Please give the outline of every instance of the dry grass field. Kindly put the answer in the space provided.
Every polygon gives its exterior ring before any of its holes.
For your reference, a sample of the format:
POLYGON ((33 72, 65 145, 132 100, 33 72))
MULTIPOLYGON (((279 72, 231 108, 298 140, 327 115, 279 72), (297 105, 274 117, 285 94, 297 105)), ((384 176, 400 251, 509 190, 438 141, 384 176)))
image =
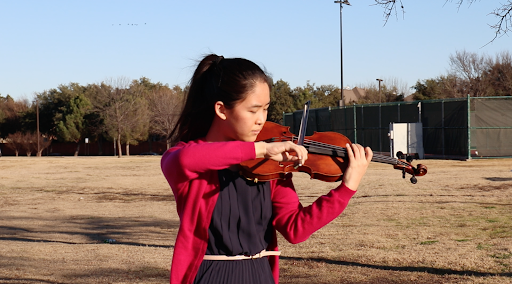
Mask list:
MULTIPOLYGON (((414 185, 387 165, 372 163, 362 185, 343 214, 302 244, 290 245, 280 238, 281 260, 281 283, 512 283, 512 159, 507 159, 462 161, 422 160, 430 171, 414 185)), ((160 157, 112 157, 0 157, 0 283, 167 283, 174 242, 179 222, 170 189, 160 171, 160 157)), ((336 185, 310 179, 306 174, 297 173, 294 180, 301 201, 307 205, 336 185)))

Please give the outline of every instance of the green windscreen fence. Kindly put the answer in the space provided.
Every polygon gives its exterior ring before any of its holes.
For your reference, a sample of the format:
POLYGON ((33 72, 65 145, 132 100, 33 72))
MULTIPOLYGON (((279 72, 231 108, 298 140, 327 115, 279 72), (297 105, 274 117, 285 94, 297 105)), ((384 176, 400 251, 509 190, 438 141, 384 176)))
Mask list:
MULTIPOLYGON (((459 157, 463 158, 492 157, 512 157, 512 97, 498 97, 468 98, 376 104, 355 105, 338 108, 323 108, 310 110, 306 135, 311 135, 316 131, 334 131, 344 135, 353 142, 366 146, 370 146, 376 152, 390 152, 389 123, 414 123, 421 122, 423 127, 423 144, 425 157, 459 157)), ((302 116, 302 110, 284 114, 284 124, 288 126, 293 133, 297 134, 302 116)))
POLYGON ((503 99, 473 99, 471 102, 471 130, 470 134, 471 142, 471 149, 474 155, 484 157, 495 157, 512 156, 512 98, 508 97, 503 99))

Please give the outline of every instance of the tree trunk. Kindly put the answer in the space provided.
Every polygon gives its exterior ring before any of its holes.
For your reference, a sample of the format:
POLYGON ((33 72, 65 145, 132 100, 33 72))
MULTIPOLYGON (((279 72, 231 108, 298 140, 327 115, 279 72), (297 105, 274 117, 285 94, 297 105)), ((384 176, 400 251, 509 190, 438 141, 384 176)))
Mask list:
POLYGON ((130 156, 129 151, 129 145, 130 145, 127 141, 126 146, 126 156, 130 156))
POLYGON ((80 147, 80 143, 78 141, 77 143, 77 147, 75 152, 74 155, 76 158, 78 156, 80 147))
POLYGON ((103 154, 102 142, 102 138, 100 135, 99 137, 97 136, 98 151, 97 155, 102 156, 103 154))
POLYGON ((118 158, 121 158, 122 156, 121 140, 121 134, 118 134, 117 141, 118 154, 118 158))

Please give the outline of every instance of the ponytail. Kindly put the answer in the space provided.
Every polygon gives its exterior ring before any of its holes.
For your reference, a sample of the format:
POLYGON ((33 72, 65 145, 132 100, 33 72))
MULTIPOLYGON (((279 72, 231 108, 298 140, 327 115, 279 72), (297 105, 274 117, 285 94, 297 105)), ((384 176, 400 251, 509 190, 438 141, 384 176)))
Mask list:
POLYGON ((199 63, 190 81, 190 85, 182 112, 174 128, 168 138, 174 142, 181 141, 187 142, 193 140, 206 136, 210 128, 215 115, 215 111, 214 106, 217 101, 222 101, 227 109, 231 109, 239 102, 243 101, 247 95, 255 86, 257 82, 265 82, 271 88, 269 76, 257 65, 251 61, 241 58, 226 58, 213 54, 204 57, 199 63))

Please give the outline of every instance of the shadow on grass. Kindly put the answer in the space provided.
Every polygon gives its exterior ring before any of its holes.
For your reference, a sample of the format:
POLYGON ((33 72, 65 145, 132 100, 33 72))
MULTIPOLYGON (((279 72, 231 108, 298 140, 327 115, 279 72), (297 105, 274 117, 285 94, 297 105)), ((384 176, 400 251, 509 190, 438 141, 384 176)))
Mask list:
POLYGON ((114 269, 110 268, 106 269, 92 269, 82 270, 78 273, 70 273, 63 275, 62 279, 70 279, 65 282, 59 281, 22 277, 18 278, 14 277, 0 277, 0 284, 16 284, 20 283, 27 284, 60 284, 93 283, 165 283, 169 281, 169 270, 161 268, 148 266, 141 266, 128 269, 114 269))
POLYGON ((500 206, 512 206, 512 203, 487 202, 485 201, 472 201, 460 200, 461 197, 468 197, 472 198, 476 196, 473 194, 460 195, 438 194, 435 195, 429 194, 401 195, 403 196, 390 194, 389 195, 381 194, 379 195, 368 195, 354 196, 353 199, 369 199, 365 202, 384 203, 410 203, 433 204, 453 203, 466 204, 473 204, 489 206, 489 205, 500 206), (448 200, 439 200, 437 199, 432 201, 422 200, 399 200, 395 199, 375 200, 370 200, 377 198, 387 198, 389 197, 394 198, 405 197, 409 198, 414 197, 433 197, 437 198, 444 197, 455 198, 448 200), (458 201, 454 199, 459 198, 458 201))
POLYGON ((63 275, 67 279, 79 279, 81 283, 165 283, 169 281, 170 271, 166 269, 148 266, 142 266, 129 269, 92 269, 78 273, 74 273, 63 275))
POLYGON ((171 248, 172 231, 177 231, 180 222, 166 219, 158 219, 118 217, 78 216, 73 216, 54 219, 31 217, 11 217, 9 221, 17 221, 15 219, 19 219, 20 223, 32 224, 41 222, 43 225, 36 230, 29 227, 15 226, 0 226, 0 241, 36 242, 47 243, 76 244, 99 244, 140 246, 162 248, 171 248))
POLYGON ((512 181, 512 178, 495 177, 494 177, 487 177, 484 179, 491 181, 495 181, 499 182, 506 181, 512 181))
MULTIPOLYGON (((92 191, 86 188, 79 190, 68 190, 64 192, 53 192, 56 194, 65 195, 74 194, 87 197, 88 196, 92 196, 96 200, 102 202, 118 201, 123 202, 139 202, 143 201, 148 202, 168 202, 175 201, 174 195, 172 193, 166 194, 151 194, 138 192, 134 192, 130 190, 125 190, 124 192, 120 192, 120 190, 105 191, 92 191)), ((38 190, 43 192, 46 190, 38 190)))
POLYGON ((63 282, 46 280, 42 279, 24 278, 16 278, 0 277, 0 284, 16 284, 20 283, 27 284, 46 284, 44 283, 51 284, 68 284, 72 282, 63 282))
MULTIPOLYGON (((98 244, 101 242, 97 243, 91 243, 89 242, 87 243, 69 242, 57 240, 33 239, 28 238, 6 237, 0 237, 0 241, 15 241, 24 242, 45 243, 49 243, 72 244, 79 245, 94 244, 98 244)), ((174 245, 160 245, 143 243, 135 242, 130 242, 114 241, 116 242, 108 243, 102 242, 100 243, 105 243, 107 245, 120 245, 137 246, 157 248, 174 248, 174 245)), ((2 284, 1 281, 0 284, 2 284)))
POLYGON ((309 258, 291 257, 281 256, 279 259, 289 261, 308 261, 335 265, 367 268, 381 270, 400 272, 419 272, 437 275, 454 275, 463 276, 486 277, 494 276, 503 277, 512 277, 512 272, 504 273, 492 273, 475 271, 465 270, 462 271, 450 269, 433 268, 429 267, 394 266, 367 264, 355 262, 334 260, 319 258, 309 258))

